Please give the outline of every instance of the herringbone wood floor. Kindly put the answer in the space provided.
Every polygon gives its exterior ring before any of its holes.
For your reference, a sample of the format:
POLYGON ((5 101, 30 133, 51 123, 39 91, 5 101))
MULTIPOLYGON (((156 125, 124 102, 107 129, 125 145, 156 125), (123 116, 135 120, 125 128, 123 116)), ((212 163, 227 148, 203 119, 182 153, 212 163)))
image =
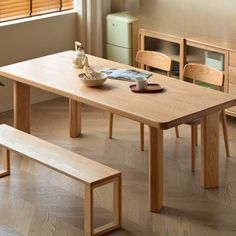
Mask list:
MULTIPOLYGON (((148 133, 146 128, 145 138, 146 142, 145 152, 139 152, 139 124, 120 117, 115 116, 114 127, 114 140, 108 140, 108 114, 92 108, 84 107, 82 126, 83 130, 83 138, 73 139, 68 137, 68 103, 66 99, 61 98, 32 106, 32 134, 95 160, 103 163, 122 171, 123 177, 123 229, 114 232, 109 235, 136 235, 147 236, 152 235, 181 236, 221 236, 219 235, 230 236, 236 235, 236 119, 228 118, 229 136, 231 156, 228 160, 225 156, 222 133, 220 143, 220 189, 205 190, 199 187, 200 145, 198 149, 197 170, 193 175, 190 170, 190 127, 184 125, 180 127, 180 139, 175 138, 174 129, 166 131, 165 136, 164 181, 165 185, 164 196, 164 208, 160 214, 150 213, 148 209, 148 133)), ((0 179, 0 236, 10 235, 49 236, 74 236, 83 235, 83 185, 69 178, 63 176, 38 164, 13 154, 12 161, 12 173, 10 177, 0 179)), ((96 191, 96 226, 110 219, 111 200, 110 196, 111 190, 109 186, 96 191)), ((12 124, 12 112, 7 112, 0 115, 0 123, 12 124)))

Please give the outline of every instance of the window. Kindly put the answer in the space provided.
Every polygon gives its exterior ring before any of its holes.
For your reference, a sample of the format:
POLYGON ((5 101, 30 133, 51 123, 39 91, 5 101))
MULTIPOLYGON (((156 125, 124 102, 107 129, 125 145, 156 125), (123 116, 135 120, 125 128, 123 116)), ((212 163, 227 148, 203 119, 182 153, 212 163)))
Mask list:
POLYGON ((58 12, 71 9, 73 8, 73 0, 0 0, 0 22, 15 19, 33 16, 49 13, 56 12, 58 12))

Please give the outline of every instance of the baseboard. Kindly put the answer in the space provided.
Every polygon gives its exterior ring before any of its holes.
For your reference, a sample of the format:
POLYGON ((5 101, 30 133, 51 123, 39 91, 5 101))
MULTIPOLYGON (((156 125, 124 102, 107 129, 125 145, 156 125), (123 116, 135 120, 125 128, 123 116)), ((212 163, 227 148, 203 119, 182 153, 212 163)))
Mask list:
MULTIPOLYGON (((53 94, 51 94, 47 93, 49 94, 42 94, 37 96, 33 96, 31 99, 31 104, 34 104, 50 100, 54 99, 59 97, 60 96, 53 94)), ((0 112, 3 112, 8 111, 13 109, 13 104, 9 102, 10 103, 3 104, 5 105, 1 104, 2 105, 4 106, 0 106, 0 112)))

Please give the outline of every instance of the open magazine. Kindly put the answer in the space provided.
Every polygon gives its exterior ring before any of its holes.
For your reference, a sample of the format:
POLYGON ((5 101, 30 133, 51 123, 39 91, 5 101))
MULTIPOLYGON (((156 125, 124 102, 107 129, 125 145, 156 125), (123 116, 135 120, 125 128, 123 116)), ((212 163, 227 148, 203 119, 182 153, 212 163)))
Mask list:
POLYGON ((152 75, 151 73, 147 72, 140 71, 131 69, 121 69, 109 68, 105 68, 99 71, 106 73, 108 76, 108 78, 121 80, 128 81, 134 81, 136 77, 145 77, 146 79, 152 75))

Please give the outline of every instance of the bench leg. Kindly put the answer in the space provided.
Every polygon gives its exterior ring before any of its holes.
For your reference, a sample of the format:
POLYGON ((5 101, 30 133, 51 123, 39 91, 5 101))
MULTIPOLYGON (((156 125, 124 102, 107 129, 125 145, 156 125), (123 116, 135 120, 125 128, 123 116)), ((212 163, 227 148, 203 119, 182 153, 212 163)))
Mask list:
POLYGON ((0 170, 0 177, 2 177, 10 175, 10 151, 7 149, 3 147, 2 148, 2 170, 0 170))
POLYGON ((121 176, 117 178, 116 178, 113 184, 113 216, 114 224, 120 227, 121 226, 122 210, 122 183, 121 176))
POLYGON ((96 186, 92 186, 86 185, 85 188, 85 202, 84 215, 85 221, 84 226, 85 236, 95 236, 102 235, 113 230, 117 229, 121 227, 122 209, 122 190, 121 175, 107 182, 101 183, 96 186), (113 182, 113 220, 112 222, 94 229, 94 197, 93 193, 94 189, 101 186, 110 183, 113 182))
POLYGON ((94 214, 93 210, 94 206, 93 207, 94 202, 93 195, 93 188, 91 186, 87 185, 85 187, 85 196, 84 213, 84 226, 85 236, 92 236, 93 234, 93 227, 94 229, 93 218, 94 214))

